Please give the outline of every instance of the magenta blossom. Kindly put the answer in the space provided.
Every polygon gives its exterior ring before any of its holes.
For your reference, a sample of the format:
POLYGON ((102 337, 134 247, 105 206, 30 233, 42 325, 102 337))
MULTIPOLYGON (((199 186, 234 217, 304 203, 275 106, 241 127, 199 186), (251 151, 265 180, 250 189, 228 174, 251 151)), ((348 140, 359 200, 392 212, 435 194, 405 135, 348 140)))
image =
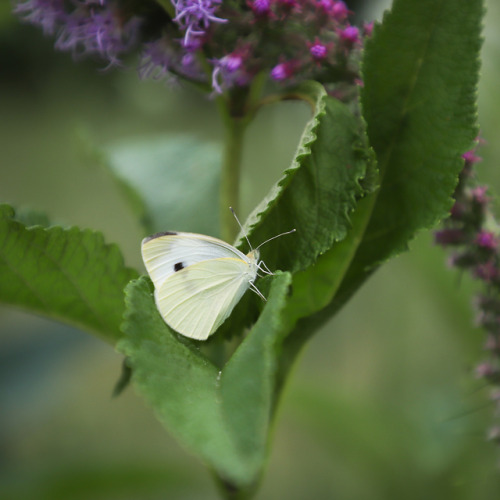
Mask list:
POLYGON ((497 246, 497 240, 495 236, 492 232, 481 230, 477 235, 475 239, 475 243, 480 247, 487 249, 495 249, 497 246))
POLYGON ((352 44, 356 43, 360 41, 359 30, 357 27, 353 26, 348 26, 348 27, 342 30, 340 30, 339 34, 341 39, 348 43, 352 44))
POLYGON ((289 61, 289 62, 280 63, 273 68, 272 69, 270 75, 273 80, 281 82, 289 79, 293 76, 294 72, 294 66, 295 66, 293 62, 289 61))
POLYGON ((321 43, 317 37, 314 43, 310 44, 308 44, 309 46, 309 51, 312 57, 315 61, 320 61, 324 60, 327 56, 328 52, 328 48, 326 44, 321 43))
POLYGON ((242 53, 236 52, 232 54, 228 54, 219 60, 214 61, 214 69, 212 73, 212 88, 218 93, 222 93, 224 89, 230 87, 235 83, 243 84, 243 82, 248 81, 248 77, 243 67, 244 57, 242 53))

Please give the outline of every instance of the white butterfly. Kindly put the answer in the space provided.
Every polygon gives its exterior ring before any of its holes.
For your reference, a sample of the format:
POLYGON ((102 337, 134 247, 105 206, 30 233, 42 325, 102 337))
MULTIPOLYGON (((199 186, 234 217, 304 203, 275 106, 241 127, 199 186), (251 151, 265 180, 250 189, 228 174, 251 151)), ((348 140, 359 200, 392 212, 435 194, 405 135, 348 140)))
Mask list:
MULTIPOLYGON (((268 274, 272 274, 263 261, 259 261, 259 249, 262 244, 245 255, 238 249, 219 239, 201 234, 177 232, 162 232, 146 238, 142 241, 142 257, 149 275, 155 287, 155 301, 161 315, 166 323, 180 334, 199 340, 205 340, 214 333, 230 314, 245 292, 249 287, 265 300, 254 284, 259 271, 268 274)), ((293 230, 282 234, 290 234, 293 230)))

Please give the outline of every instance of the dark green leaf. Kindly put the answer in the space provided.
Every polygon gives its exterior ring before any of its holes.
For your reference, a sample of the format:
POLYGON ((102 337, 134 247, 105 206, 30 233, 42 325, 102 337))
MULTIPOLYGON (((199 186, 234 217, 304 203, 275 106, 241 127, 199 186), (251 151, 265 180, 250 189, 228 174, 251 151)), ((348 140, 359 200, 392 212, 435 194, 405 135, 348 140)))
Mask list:
POLYGON ((367 211, 369 222, 345 284, 343 293, 356 286, 372 271, 374 266, 394 254, 405 250, 408 242, 420 228, 428 228, 447 215, 452 203, 452 196, 459 172, 463 167, 462 153, 471 147, 478 131, 476 97, 479 68, 480 35, 483 6, 481 0, 395 0, 392 11, 384 16, 383 24, 375 28, 373 38, 367 42, 363 66, 364 84, 362 91, 362 104, 370 142, 376 153, 380 170, 381 188, 373 197, 373 212, 367 211))
POLYGON ((0 207, 0 300, 50 317, 56 318, 94 332, 109 342, 114 343, 120 335, 119 328, 124 308, 123 287, 138 274, 124 265, 123 258, 117 246, 104 243, 103 236, 99 233, 76 228, 64 229, 60 227, 43 228, 39 226, 27 227, 14 219, 14 210, 6 204, 0 207))
POLYGON ((314 317, 302 322, 293 334, 288 337, 281 367, 282 373, 286 372, 302 345, 321 323, 336 312, 383 260, 405 249, 408 242, 418 230, 429 227, 446 215, 452 203, 451 197, 463 162, 460 155, 471 146, 476 135, 476 88, 479 64, 481 0, 453 0, 395 0, 393 11, 385 15, 383 25, 376 27, 373 38, 366 45, 362 99, 369 136, 378 158, 380 173, 380 189, 360 200, 352 217, 353 227, 346 238, 319 257, 315 266, 294 276, 294 292, 287 308, 289 321, 293 322, 329 305, 314 317))
POLYGON ((180 136, 162 136, 158 138, 132 141, 117 144, 108 149, 108 163, 109 167, 144 226, 147 234, 168 230, 188 231, 215 235, 219 234, 218 204, 213 201, 218 199, 221 157, 219 147, 214 144, 202 142, 192 137, 184 135, 180 136))

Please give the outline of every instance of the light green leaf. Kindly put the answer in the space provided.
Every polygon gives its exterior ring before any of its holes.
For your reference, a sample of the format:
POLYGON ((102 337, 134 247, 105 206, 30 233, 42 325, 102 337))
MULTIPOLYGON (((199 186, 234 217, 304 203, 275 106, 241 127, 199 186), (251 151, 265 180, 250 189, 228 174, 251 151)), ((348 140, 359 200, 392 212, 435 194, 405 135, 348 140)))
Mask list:
POLYGON ((219 233, 218 206, 221 151, 217 145, 200 141, 193 137, 185 135, 172 135, 118 143, 108 148, 107 161, 109 168, 144 225, 146 234, 169 230, 187 231, 215 235, 219 233))
POLYGON ((275 378, 278 362, 281 352, 281 341, 286 333, 281 312, 285 306, 286 294, 292 278, 289 274, 276 273, 266 306, 254 327, 232 356, 223 370, 220 384, 223 415, 229 433, 235 441, 239 451, 247 460, 247 471, 250 476, 257 475, 266 457, 269 429, 275 395, 275 378))
POLYGON ((224 481, 242 487, 248 487, 254 482, 263 464, 267 443, 267 434, 274 387, 277 346, 282 335, 282 325, 279 319, 290 278, 286 274, 275 277, 263 314, 222 372, 200 353, 197 343, 175 333, 164 323, 155 306, 150 282, 145 276, 127 286, 126 299, 127 308, 123 329, 125 335, 116 348, 126 356, 133 372, 132 380, 139 391, 154 409, 159 419, 179 441, 209 464, 224 481))
POLYGON ((95 333, 108 342, 114 343, 120 335, 119 329, 124 308, 123 290, 128 281, 137 276, 137 272, 125 266, 118 246, 105 244, 102 234, 74 227, 67 229, 56 227, 45 228, 38 226, 28 227, 14 219, 14 211, 9 205, 0 205, 0 301, 70 323, 95 333))

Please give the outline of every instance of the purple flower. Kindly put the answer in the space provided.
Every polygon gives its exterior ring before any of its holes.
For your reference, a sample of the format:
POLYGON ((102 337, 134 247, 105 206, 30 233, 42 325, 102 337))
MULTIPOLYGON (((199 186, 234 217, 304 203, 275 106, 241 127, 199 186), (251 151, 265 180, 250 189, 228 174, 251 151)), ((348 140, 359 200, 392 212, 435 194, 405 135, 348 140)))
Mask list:
POLYGON ((136 40, 140 21, 136 18, 132 18, 124 23, 120 15, 112 8, 101 8, 95 0, 93 3, 81 4, 81 8, 77 9, 67 17, 55 45, 58 50, 71 51, 76 55, 97 54, 106 59, 112 64, 119 63, 118 56, 122 53, 130 49, 136 40))
POLYGON ((24 20, 32 24, 40 26, 45 34, 50 35, 54 33, 60 22, 66 18, 66 14, 64 8, 64 0, 29 0, 25 2, 17 4, 14 9, 14 14, 20 14, 24 20))
POLYGON ((475 370, 477 379, 478 378, 490 378, 494 376, 496 372, 496 371, 493 366, 489 363, 488 362, 484 362, 477 366, 475 370))
POLYGON ((326 58, 328 51, 328 47, 317 39, 316 39, 314 43, 309 45, 309 51, 311 55, 315 61, 320 61, 326 58))
POLYGON ((475 277, 484 281, 488 283, 492 282, 498 278, 498 270, 495 262, 491 261, 485 263, 479 264, 474 268, 474 275, 475 277))
POLYGON ((472 200, 476 203, 480 205, 485 205, 489 202, 490 198, 486 195, 486 192, 488 188, 487 186, 478 186, 474 188, 473 188, 471 192, 472 200))
POLYGON ((183 42, 185 46, 189 45, 193 37, 200 37, 204 35, 212 22, 217 23, 224 23, 228 20, 216 16, 215 13, 223 0, 172 0, 177 15, 174 19, 185 32, 184 40, 183 42))
POLYGON ((179 46, 173 46, 168 38, 165 36, 155 41, 145 44, 145 48, 142 53, 138 70, 140 78, 145 79, 145 78, 160 79, 167 77, 172 81, 176 74, 185 76, 197 81, 202 80, 203 74, 196 57, 195 53, 189 51, 187 52, 179 50, 179 46))
POLYGON ((169 46, 168 41, 164 38, 145 44, 145 48, 141 56, 138 70, 140 78, 145 79, 145 78, 160 79, 166 76, 174 64, 175 53, 169 46))
POLYGON ((283 81, 288 79, 292 77, 294 73, 294 65, 290 62, 284 62, 280 63, 272 68, 270 75, 273 80, 278 81, 283 81))
POLYGON ((348 27, 339 31, 339 35, 341 39, 350 44, 352 44, 356 43, 360 41, 359 34, 359 30, 357 27, 353 26, 348 26, 348 27))
POLYGON ((249 3, 250 7, 255 14, 259 16, 266 16, 270 14, 271 8, 271 0, 254 0, 249 3))
POLYGON ((349 13, 349 11, 346 5, 343 1, 336 1, 331 10, 333 16, 336 20, 341 21, 345 20, 347 17, 349 13))
POLYGON ((214 67, 212 74, 212 86, 215 91, 220 94, 224 89, 229 88, 235 84, 243 85, 249 81, 243 66, 244 58, 243 53, 234 52, 225 56, 218 60, 213 61, 214 67))
POLYGON ((468 163, 472 163, 470 164, 476 163, 481 161, 482 159, 481 157, 477 156, 474 150, 472 150, 465 152, 462 156, 462 158, 468 163))
POLYGON ((497 247, 497 241, 495 235, 491 232, 482 230, 476 235, 475 242, 479 247, 492 250, 497 247))
POLYGON ((457 245, 462 244, 466 242, 466 235, 461 229, 457 228, 447 228, 435 232, 434 236, 436 244, 443 245, 457 245))
POLYGON ((318 0, 317 2, 317 6, 322 9, 325 13, 330 13, 333 8, 334 4, 334 0, 318 0))
MULTIPOLYGON (((212 85, 217 92, 228 90, 236 85, 245 86, 258 74, 268 74, 270 79, 290 85, 321 75, 333 79, 324 83, 332 94, 337 91, 336 83, 348 77, 350 85, 357 82, 355 73, 358 64, 361 32, 349 25, 347 18, 350 13, 342 0, 244 0, 240 2, 216 0, 147 0, 147 7, 137 0, 11 0, 19 3, 16 12, 27 21, 40 25, 45 32, 56 35, 56 49, 72 51, 75 56, 96 54, 107 59, 112 64, 119 63, 122 55, 136 44, 141 43, 140 75, 160 78, 169 73, 184 79, 209 84, 206 65, 201 69, 204 60, 212 66, 212 85), (169 16, 159 4, 166 1, 172 4, 174 14, 169 16)), ((350 99, 350 93, 342 90, 336 95, 341 99, 350 99)))
POLYGON ((368 37, 372 36, 374 27, 374 22, 372 21, 368 23, 366 23, 364 24, 363 29, 365 36, 368 37))

